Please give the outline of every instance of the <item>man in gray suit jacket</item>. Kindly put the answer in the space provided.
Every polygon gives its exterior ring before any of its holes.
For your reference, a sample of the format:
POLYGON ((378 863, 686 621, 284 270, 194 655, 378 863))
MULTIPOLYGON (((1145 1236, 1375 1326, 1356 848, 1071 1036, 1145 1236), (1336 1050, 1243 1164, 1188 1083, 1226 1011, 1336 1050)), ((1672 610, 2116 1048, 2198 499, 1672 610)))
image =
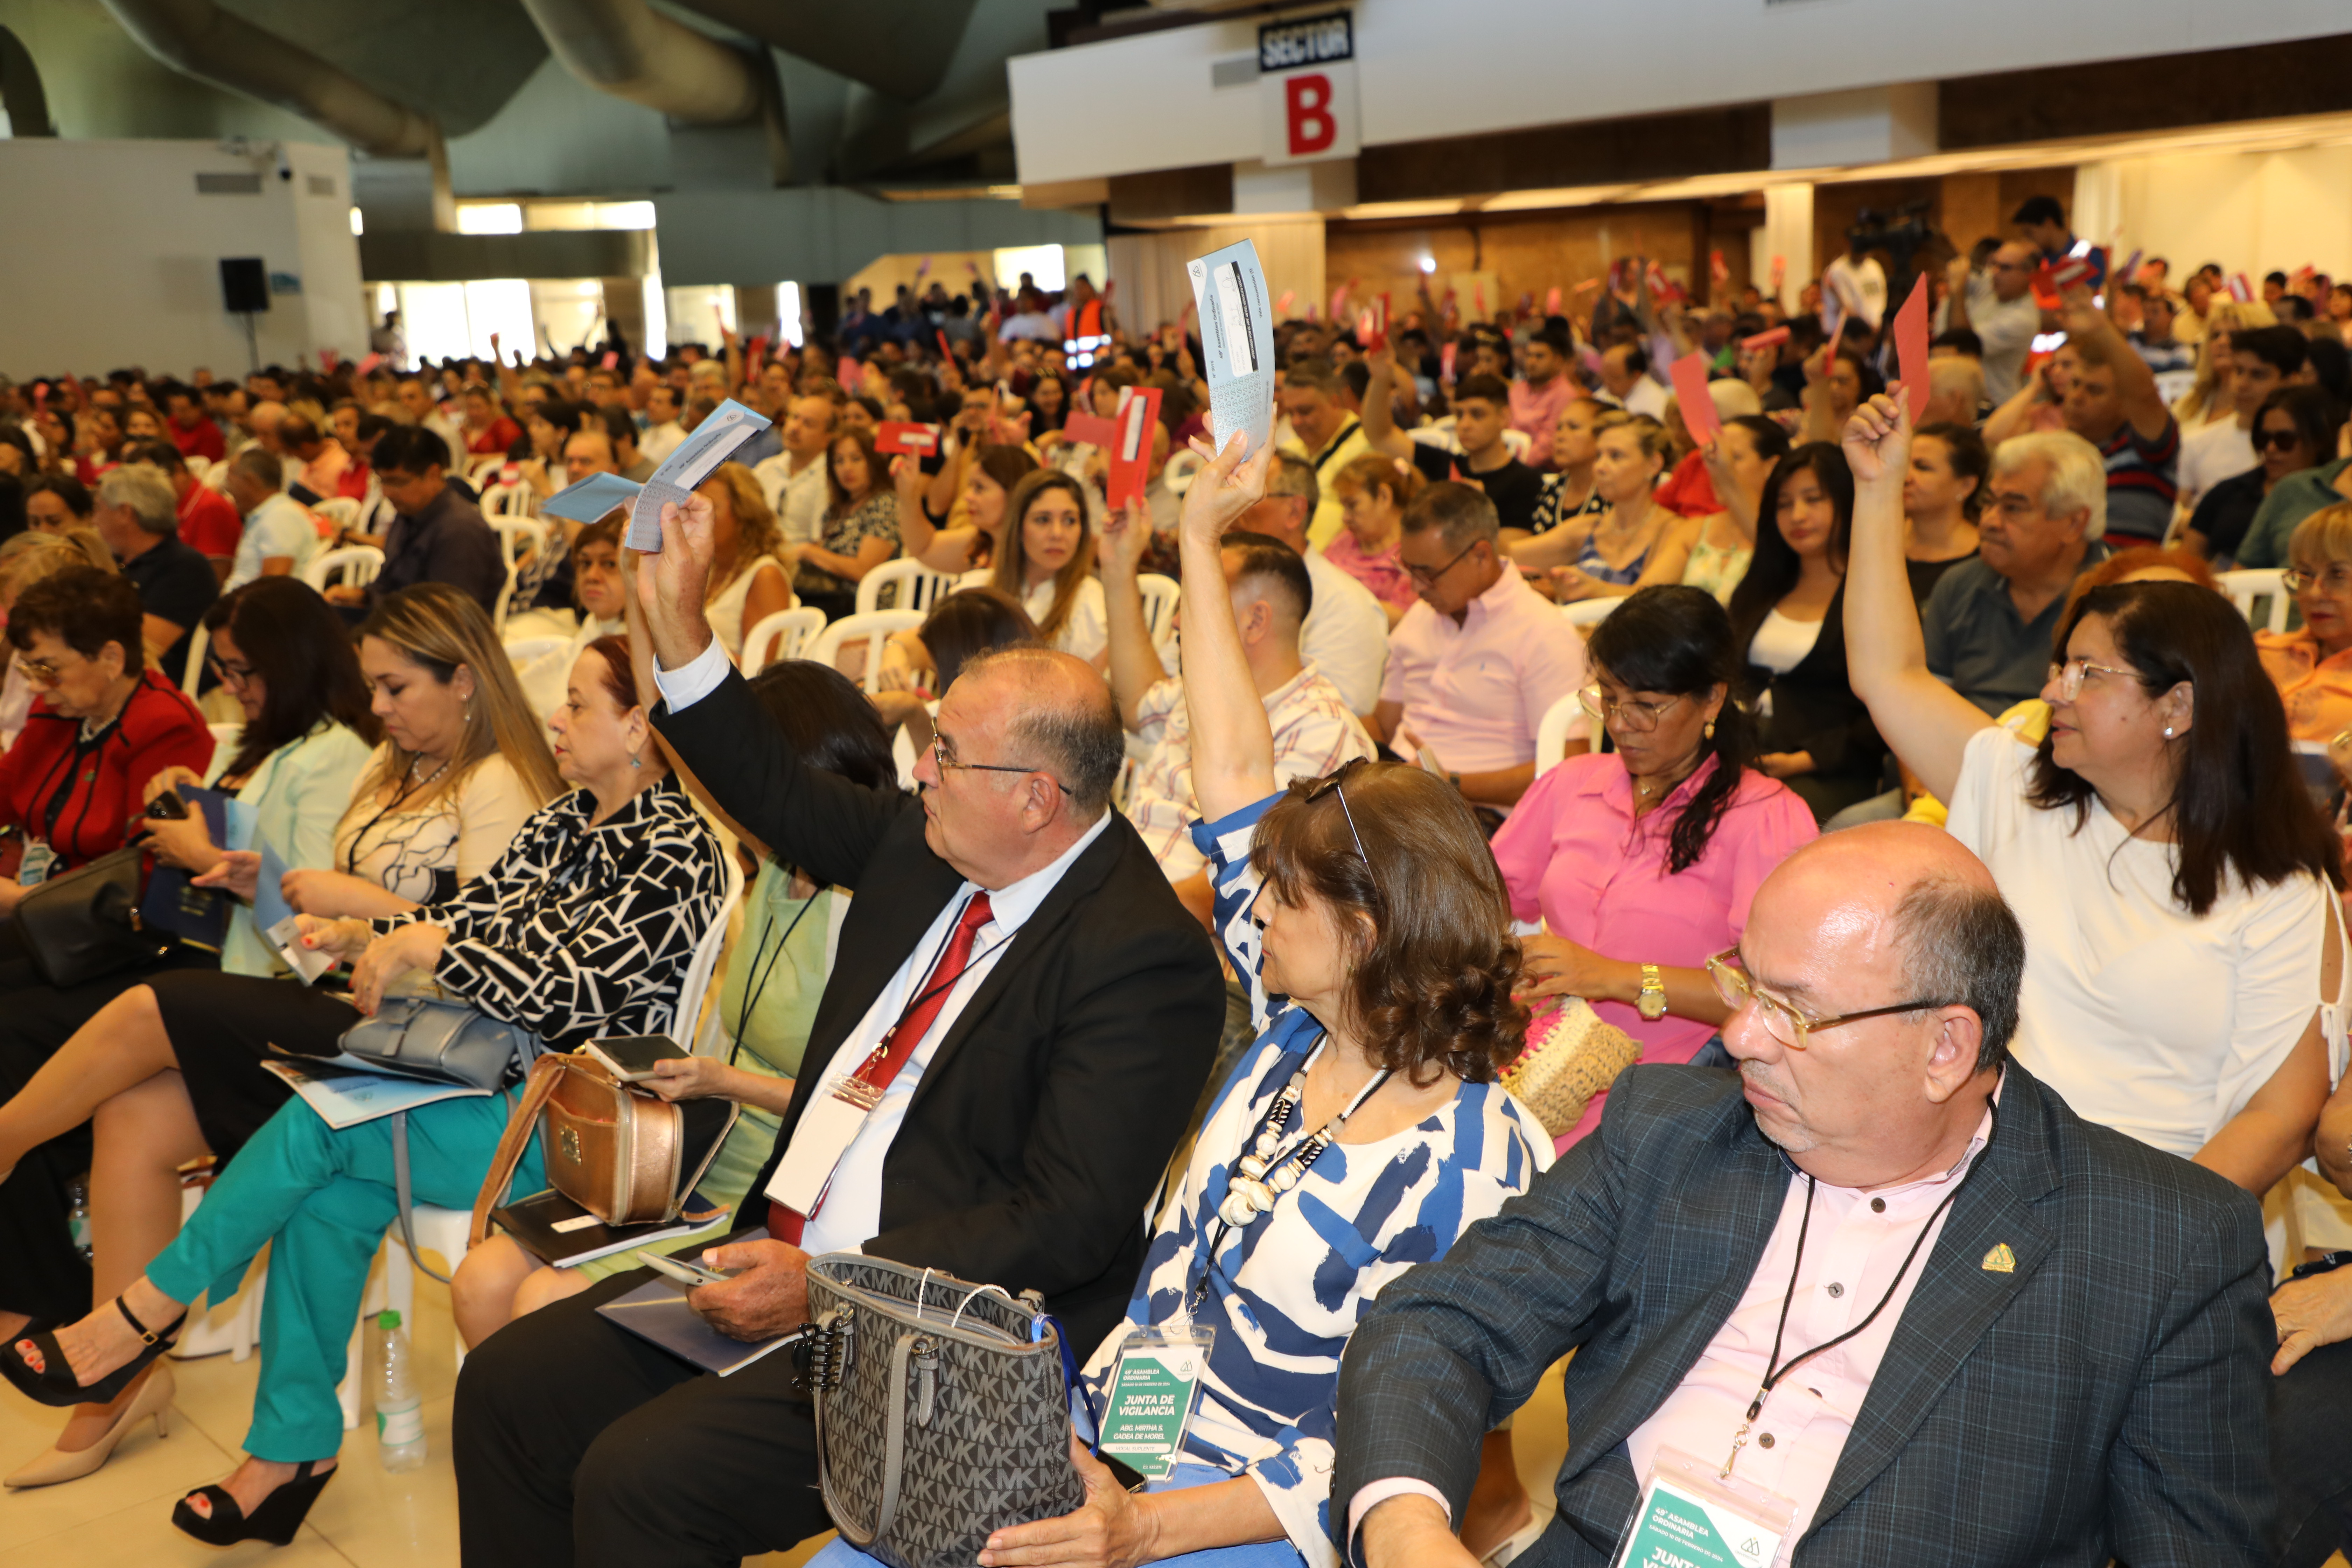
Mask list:
POLYGON ((2004 1055, 2015 1018, 2023 939, 1982 864, 1940 832, 1892 823, 1828 837, 1791 857, 1759 889, 1738 957, 1717 973, 1734 1011, 1724 1034, 1741 1072, 1636 1068, 1613 1090, 1599 1130, 1446 1256, 1390 1286, 1352 1337, 1340 1376, 1333 1518, 1350 1559, 1378 1568, 1472 1563, 1452 1534, 1477 1467, 1480 1444, 1564 1354, 1571 1447, 1557 1481, 1558 1516, 1522 1561, 1541 1567, 1608 1563, 1656 1471, 1687 1454, 1703 1475, 1780 1500, 1786 1539, 1749 1559, 1744 1525, 1718 1562, 1922 1567, 2261 1564, 2273 1507, 2265 1446, 2265 1364, 2272 1343, 2262 1222, 2254 1200, 2215 1174, 2083 1121, 2004 1055))

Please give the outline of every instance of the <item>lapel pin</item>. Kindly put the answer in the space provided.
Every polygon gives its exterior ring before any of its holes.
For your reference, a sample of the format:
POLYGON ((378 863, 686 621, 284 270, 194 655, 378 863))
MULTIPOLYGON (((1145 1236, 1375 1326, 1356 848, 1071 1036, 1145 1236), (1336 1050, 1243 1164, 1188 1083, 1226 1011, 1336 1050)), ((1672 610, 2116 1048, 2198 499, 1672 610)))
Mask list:
POLYGON ((2007 1243, 2000 1243, 1984 1255, 1980 1267, 1988 1272, 2014 1273, 2016 1267, 2016 1257, 2007 1243))

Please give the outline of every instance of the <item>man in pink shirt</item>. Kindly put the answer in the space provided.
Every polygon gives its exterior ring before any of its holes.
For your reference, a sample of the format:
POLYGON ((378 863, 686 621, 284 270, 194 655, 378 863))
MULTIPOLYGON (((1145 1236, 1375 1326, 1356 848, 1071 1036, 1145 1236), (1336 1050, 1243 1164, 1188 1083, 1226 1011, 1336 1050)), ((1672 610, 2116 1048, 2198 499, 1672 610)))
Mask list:
POLYGON ((1387 1289, 1352 1336, 1342 1369, 1332 1515, 1350 1563, 1470 1566, 1454 1534, 1486 1434, 1563 1355, 1575 1437, 1556 1485, 1559 1510, 1529 1560, 1601 1568, 1629 1530, 1683 1524, 1707 1547, 1635 1560, 1908 1568, 2142 1567, 2268 1563, 2275 1503, 2265 1444, 2267 1361, 2276 1338, 2266 1303, 2266 1251, 2257 1202, 2216 1174, 2088 1123, 2006 1057, 2025 957, 2022 933, 1980 861, 1936 830, 1889 823, 1830 836, 1794 853, 1759 889, 1738 949, 1710 967, 1733 1012, 1724 1036, 1740 1070, 1637 1066, 1618 1079, 1601 1125, 1502 1214, 1387 1289), (1734 1506, 1711 1517, 1677 1506, 1664 1482, 1734 1506))
MULTIPOLYGON (((1552 604, 1537 594, 1501 554, 1498 517, 1493 501, 1473 486, 1449 481, 1430 485, 1407 507, 1399 552, 1421 599, 1395 626, 1374 722, 1380 737, 1399 755, 1444 773, 1473 805, 1505 815, 1534 780, 1538 734, 1546 712, 1582 687, 1587 678, 1582 637, 1552 604)), ((1569 731, 1570 752, 1586 750, 1587 721, 1579 710, 1569 731)))
POLYGON ((1551 438, 1561 411, 1581 393, 1566 373, 1570 350, 1565 333, 1548 328, 1536 332, 1521 348, 1522 377, 1509 384, 1510 425, 1528 437, 1531 445, 1526 459, 1532 467, 1549 471, 1551 438))

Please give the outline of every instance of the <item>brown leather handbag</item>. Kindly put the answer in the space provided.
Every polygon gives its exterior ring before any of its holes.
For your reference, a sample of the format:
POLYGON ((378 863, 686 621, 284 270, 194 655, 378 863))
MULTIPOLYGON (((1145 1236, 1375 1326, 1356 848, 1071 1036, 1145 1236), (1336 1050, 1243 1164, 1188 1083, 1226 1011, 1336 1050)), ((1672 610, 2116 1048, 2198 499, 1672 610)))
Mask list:
POLYGON ((502 1205, 533 1128, 540 1130, 549 1185, 610 1226, 674 1220, 718 1152, 740 1108, 728 1100, 699 1100, 670 1103, 618 1080, 603 1062, 583 1055, 547 1054, 532 1062, 523 1099, 511 1115, 474 1207, 470 1241, 478 1246, 487 1237, 492 1210, 502 1205))

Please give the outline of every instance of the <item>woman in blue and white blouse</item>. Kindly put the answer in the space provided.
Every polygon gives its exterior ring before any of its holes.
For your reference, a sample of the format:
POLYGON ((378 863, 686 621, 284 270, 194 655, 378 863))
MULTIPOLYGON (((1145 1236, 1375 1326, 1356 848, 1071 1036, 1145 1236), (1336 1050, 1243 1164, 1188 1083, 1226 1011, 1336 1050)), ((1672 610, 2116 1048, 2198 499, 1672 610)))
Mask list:
MULTIPOLYGON (((1495 1213, 1549 1162, 1549 1137, 1492 1079, 1520 1048, 1527 1015, 1511 998, 1519 963, 1502 882, 1477 826, 1457 794, 1418 768, 1356 763, 1327 779, 1276 790, 1271 734, 1231 617, 1218 545, 1223 525, 1264 493, 1265 457, 1238 468, 1238 447, 1212 462, 1187 494, 1181 535, 1188 598, 1186 667, 1196 790, 1205 816, 1194 837, 1211 859, 1218 922, 1234 971, 1249 982, 1259 1036, 1210 1110, 1182 1182, 1160 1212, 1128 1316, 1087 1363, 1074 1458, 1087 1483, 1088 1501, 1073 1514, 996 1531, 980 1563, 1128 1564, 1181 1556, 1199 1568, 1333 1568, 1329 1489, 1339 1361, 1359 1317, 1382 1287, 1412 1266, 1443 1256, 1467 1225, 1495 1213), (1172 1474, 1131 1495, 1087 1449, 1124 1348, 1139 1330, 1213 1329, 1172 1474)), ((855 1561, 838 1542, 819 1563, 855 1561)))

